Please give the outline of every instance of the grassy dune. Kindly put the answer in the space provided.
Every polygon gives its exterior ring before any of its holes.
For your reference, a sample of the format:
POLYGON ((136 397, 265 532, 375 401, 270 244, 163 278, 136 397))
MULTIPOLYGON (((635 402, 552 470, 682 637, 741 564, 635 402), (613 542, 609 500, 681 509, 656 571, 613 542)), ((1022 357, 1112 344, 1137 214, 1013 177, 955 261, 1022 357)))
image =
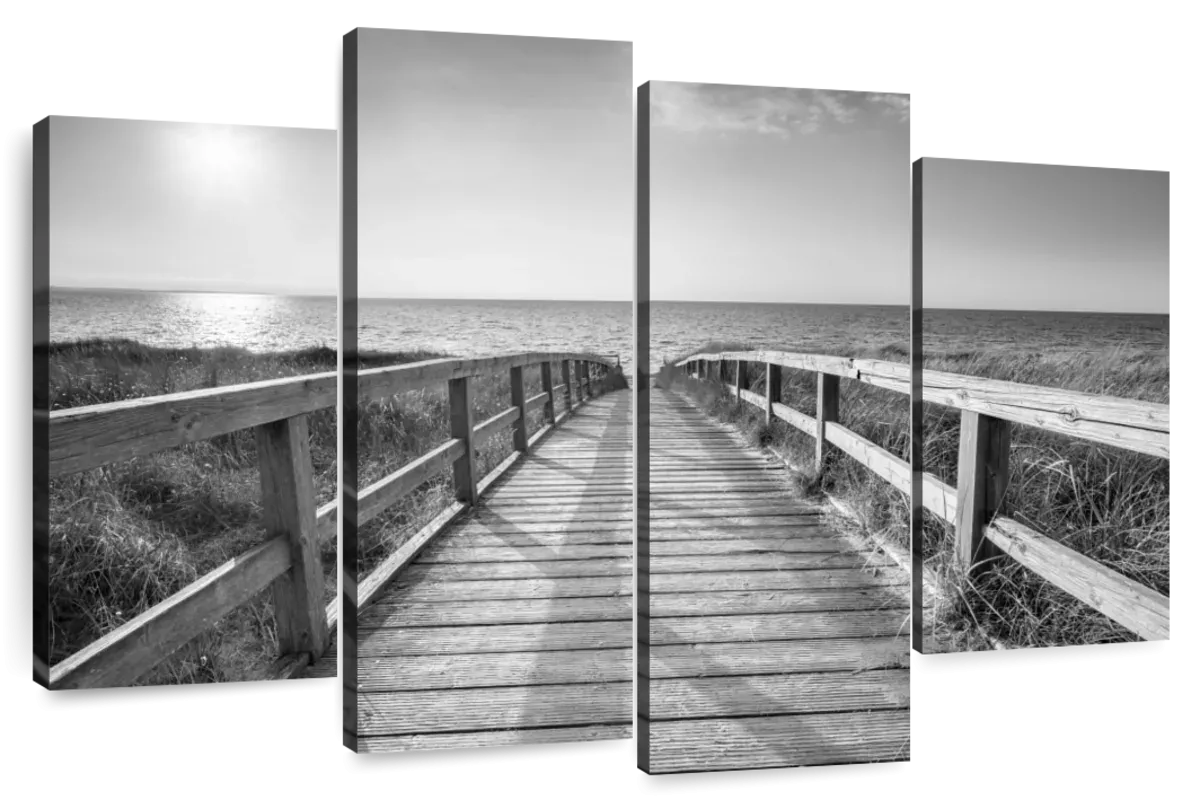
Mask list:
MULTIPOLYGON (((853 526, 888 544, 908 549, 910 509, 909 497, 836 448, 820 477, 814 479, 814 439, 778 419, 767 425, 762 410, 746 402, 740 409, 733 397, 714 386, 686 378, 684 370, 665 363, 654 377, 658 386, 687 394, 711 415, 737 426, 751 441, 773 447, 801 471, 796 476, 797 488, 805 495, 819 497, 827 493, 846 504, 857 519, 853 526)), ((840 383, 840 423, 903 459, 909 459, 908 396, 846 379, 840 383)), ((786 368, 782 370, 781 402, 811 416, 816 414, 816 373, 786 368)), ((876 348, 829 350, 824 355, 876 358, 907 363, 909 354, 904 346, 894 344, 876 348)), ((696 353, 761 349, 735 342, 714 342, 669 360, 673 363, 696 353)), ((749 390, 765 395, 766 365, 754 364, 749 365, 749 390)))
MULTIPOLYGON (((359 404, 357 428, 358 487, 361 491, 450 439, 447 389, 446 385, 405 392, 384 399, 359 404)), ((454 501, 452 470, 448 467, 358 530, 358 579, 362 579, 416 532, 454 501)), ((508 369, 499 374, 472 378, 476 425, 511 406, 511 388, 508 369)), ((477 475, 482 478, 513 452, 512 434, 502 430, 486 440, 476 442, 477 475)), ((414 351, 393 353, 365 353, 359 356, 360 369, 379 367, 454 356, 434 352, 414 351)), ((525 397, 530 398, 542 391, 540 367, 527 367, 524 371, 525 397)), ((531 436, 545 423, 543 406, 528 411, 528 431, 531 436)), ((628 386, 619 371, 610 374, 605 391, 628 386)), ((554 384, 562 382, 559 362, 552 365, 554 384)), ((555 397, 555 414, 562 413, 562 395, 555 397)))
MULTIPOLYGON (((1004 500, 1004 513, 1125 575, 1165 594, 1169 593, 1169 461, 1014 424, 1010 457, 1010 484, 1004 500)), ((938 610, 939 638, 946 637, 952 650, 990 647, 987 636, 1015 648, 1136 640, 1132 634, 1009 559, 998 559, 993 570, 971 583, 952 569, 953 527, 925 511, 923 521, 926 574, 942 580, 948 595, 938 610)), ((992 351, 925 354, 926 369, 1169 404, 1169 368, 1167 354, 1122 349, 1088 353, 1012 354, 992 351)), ((925 470, 954 486, 956 482, 959 412, 927 403, 924 421, 925 470)))
MULTIPOLYGON (((52 480, 50 516, 50 564, 53 664, 171 595, 224 562, 264 540, 256 446, 251 429, 52 480)), ((53 344, 49 346, 50 400, 52 410, 336 369, 336 350, 324 347, 276 354, 253 354, 234 348, 157 348, 115 339, 53 344)), ((149 684, 233 681, 261 678, 278 653, 269 590, 225 618, 138 681, 149 684)), ((333 500, 336 486, 336 411, 332 408, 308 416, 317 505, 333 500)), ((323 549, 327 602, 336 591, 336 544, 330 543, 323 549)))

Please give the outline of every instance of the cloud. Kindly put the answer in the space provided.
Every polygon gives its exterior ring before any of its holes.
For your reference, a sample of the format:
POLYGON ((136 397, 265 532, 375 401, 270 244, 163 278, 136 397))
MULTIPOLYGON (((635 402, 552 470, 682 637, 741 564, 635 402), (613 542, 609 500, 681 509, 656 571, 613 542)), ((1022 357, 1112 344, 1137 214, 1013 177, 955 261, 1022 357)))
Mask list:
POLYGON ((786 138, 795 135, 809 135, 824 129, 847 128, 881 115, 891 117, 892 122, 907 122, 908 96, 800 89, 663 82, 653 82, 651 86, 651 121, 653 125, 689 132, 749 133, 786 138), (903 116, 896 103, 903 100, 903 116))

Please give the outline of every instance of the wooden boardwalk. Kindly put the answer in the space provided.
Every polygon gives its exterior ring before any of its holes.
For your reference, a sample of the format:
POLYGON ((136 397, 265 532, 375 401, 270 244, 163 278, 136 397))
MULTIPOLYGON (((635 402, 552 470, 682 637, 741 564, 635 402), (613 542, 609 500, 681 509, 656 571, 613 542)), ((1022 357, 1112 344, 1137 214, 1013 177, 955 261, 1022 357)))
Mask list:
POLYGON ((364 752, 620 738, 631 737, 632 679, 632 436, 630 391, 620 391, 589 401, 547 435, 481 498, 478 506, 436 537, 386 588, 381 599, 360 611, 358 623, 358 751, 364 752))
POLYGON ((643 768, 654 773, 906 760, 909 752, 909 574, 885 559, 863 552, 824 523, 820 505, 797 498, 787 469, 675 394, 657 388, 650 391, 649 693, 638 705, 642 724, 649 724, 649 752, 640 754, 643 768))

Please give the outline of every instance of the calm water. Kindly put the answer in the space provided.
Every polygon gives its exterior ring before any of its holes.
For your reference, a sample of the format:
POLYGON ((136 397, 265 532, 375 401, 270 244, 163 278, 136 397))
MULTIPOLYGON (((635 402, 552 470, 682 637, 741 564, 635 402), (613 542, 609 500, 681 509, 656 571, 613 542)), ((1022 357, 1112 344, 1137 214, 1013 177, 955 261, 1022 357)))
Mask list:
POLYGON ((1081 313, 1073 312, 1023 312, 1019 311, 926 309, 923 313, 924 348, 926 353, 1004 349, 1021 352, 1071 352, 1108 350, 1120 348, 1156 353, 1168 353, 1169 315, 1081 313))
POLYGON ((359 304, 359 348, 364 351, 429 350, 463 357, 534 351, 575 351, 620 356, 623 364, 630 364, 632 353, 632 304, 628 302, 609 302, 362 299, 359 304))
POLYGON ((141 292, 52 289, 50 299, 50 335, 53 342, 95 337, 132 339, 151 346, 172 347, 190 347, 234 346, 257 352, 290 350, 323 344, 332 347, 337 346, 336 299, 331 297, 295 297, 249 294, 170 292, 141 292))
POLYGON ((739 303, 711 303, 657 302, 650 305, 650 372, 655 372, 664 359, 677 357, 713 341, 733 342, 747 345, 749 349, 777 349, 820 354, 832 354, 862 347, 879 347, 890 344, 906 344, 909 340, 909 308, 905 306, 739 303))

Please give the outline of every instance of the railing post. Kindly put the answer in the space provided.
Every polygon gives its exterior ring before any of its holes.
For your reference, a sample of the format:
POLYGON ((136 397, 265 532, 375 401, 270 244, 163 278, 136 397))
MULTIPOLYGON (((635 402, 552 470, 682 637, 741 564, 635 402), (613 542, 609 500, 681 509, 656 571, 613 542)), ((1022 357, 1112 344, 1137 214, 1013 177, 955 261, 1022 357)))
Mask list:
POLYGON ((772 406, 773 404, 781 401, 781 365, 773 364, 768 363, 766 375, 766 420, 769 425, 774 417, 772 406))
POLYGON ((583 362, 580 360, 575 360, 574 370, 576 394, 579 403, 583 402, 585 398, 583 384, 583 362))
POLYGON ((271 584, 280 656, 307 652, 313 661, 323 656, 330 642, 323 599, 324 581, 317 523, 307 417, 303 414, 255 427, 258 454, 264 525, 269 537, 287 536, 291 547, 291 568, 271 584))
POLYGON ((826 445, 826 423, 839 421, 839 376, 818 372, 817 377, 817 420, 814 455, 815 474, 819 475, 823 469, 828 452, 826 445))
POLYGON ((591 372, 592 366, 590 362, 585 361, 580 363, 582 363, 584 368, 583 373, 584 383, 587 397, 590 398, 594 396, 593 393, 591 381, 591 372))
POLYGON ((563 360, 561 363, 561 375, 564 386, 564 413, 570 412, 572 405, 572 400, 570 374, 570 360, 563 360))
POLYGON ((737 402, 740 406, 742 402, 742 391, 747 388, 747 362, 738 359, 735 366, 735 375, 736 397, 737 402))
POLYGON ((554 388, 551 362, 546 361, 541 363, 541 368, 542 390, 547 394, 547 398, 544 408, 544 413, 546 424, 553 426, 555 422, 554 401, 554 388))
POLYGON ((1000 551, 986 538, 984 532, 994 515, 999 512, 1009 479, 1009 449, 1011 437, 1010 422, 965 410, 961 414, 960 442, 957 479, 956 552, 960 566, 970 574, 980 563, 996 557, 1000 551))
POLYGON ((473 442, 474 415, 471 378, 467 377, 449 379, 450 434, 452 438, 461 439, 465 445, 465 453, 453 462, 456 499, 461 502, 473 505, 478 501, 478 491, 473 442))
POLYGON ((528 441, 525 396, 523 380, 523 366, 515 366, 510 369, 511 392, 512 404, 518 408, 518 416, 513 425, 513 446, 515 452, 528 452, 528 441))

